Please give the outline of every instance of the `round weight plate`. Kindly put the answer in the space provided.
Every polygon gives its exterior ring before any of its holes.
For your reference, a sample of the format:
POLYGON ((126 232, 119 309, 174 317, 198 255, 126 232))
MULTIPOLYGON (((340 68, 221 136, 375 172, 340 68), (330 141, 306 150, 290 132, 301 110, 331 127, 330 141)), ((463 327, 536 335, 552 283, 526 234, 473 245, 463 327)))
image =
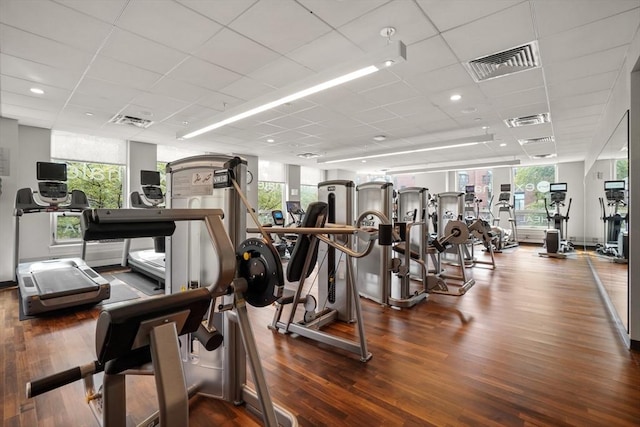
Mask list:
POLYGON ((448 240, 448 243, 455 244, 464 244, 469 238, 469 233, 467 225, 463 221, 449 220, 445 228, 444 236, 447 237, 453 234, 458 233, 448 240))
POLYGON ((258 307, 263 307, 272 303, 277 299, 280 294, 280 290, 284 285, 282 266, 278 253, 274 247, 266 243, 262 239, 256 238, 249 238, 241 243, 238 247, 236 251, 238 262, 238 276, 246 279, 248 286, 244 294, 245 299, 250 305, 258 307))

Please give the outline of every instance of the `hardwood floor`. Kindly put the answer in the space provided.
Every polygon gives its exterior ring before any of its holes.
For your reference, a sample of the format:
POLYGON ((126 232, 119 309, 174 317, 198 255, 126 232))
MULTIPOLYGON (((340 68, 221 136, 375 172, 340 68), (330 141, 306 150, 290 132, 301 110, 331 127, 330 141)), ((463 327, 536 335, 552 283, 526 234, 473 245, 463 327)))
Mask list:
MULTIPOLYGON (((296 414, 301 426, 542 426, 640 426, 640 357, 623 346, 599 296, 584 254, 567 260, 537 257, 538 246, 524 246, 496 256, 497 270, 476 267, 472 270, 477 283, 463 298, 435 295, 412 309, 396 310, 362 299, 367 339, 374 359, 364 364, 355 356, 303 338, 277 334, 267 329, 274 307, 248 309, 273 399, 296 414)), ((81 383, 74 383, 28 401, 23 394, 27 380, 93 360, 94 322, 98 308, 19 322, 16 289, 0 290, 0 362, 0 418, 4 426, 97 426, 85 402, 81 383)), ((190 416, 192 426, 218 425, 233 426, 261 425, 259 420, 236 407, 201 397, 192 401, 190 416)), ((151 377, 128 379, 129 407, 133 420, 139 422, 156 405, 151 377)), ((337 324, 331 327, 343 334, 351 335, 351 325, 337 324)))

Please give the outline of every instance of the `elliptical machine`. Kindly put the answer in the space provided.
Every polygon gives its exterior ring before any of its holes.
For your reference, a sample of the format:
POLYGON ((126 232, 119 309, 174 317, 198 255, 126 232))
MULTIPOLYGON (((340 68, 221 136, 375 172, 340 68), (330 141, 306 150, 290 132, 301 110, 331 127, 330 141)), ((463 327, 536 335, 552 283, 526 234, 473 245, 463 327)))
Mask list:
POLYGON ((504 249, 506 249, 519 246, 517 234, 517 226, 514 208, 514 204, 510 204, 511 198, 511 184, 500 184, 500 192, 496 206, 498 209, 497 217, 493 217, 492 230, 500 237, 497 239, 496 252, 500 252, 504 249), (507 214, 507 220, 510 226, 510 230, 500 226, 500 223, 505 213, 507 214))
POLYGON ((616 180, 614 181, 605 181, 604 185, 605 195, 607 201, 606 205, 609 209, 608 215, 604 200, 601 196, 599 199, 604 227, 604 237, 603 244, 599 244, 596 249, 597 253, 614 258, 621 261, 628 260, 628 249, 627 217, 627 213, 623 216, 619 211, 621 207, 626 207, 625 196, 625 180, 616 180), (627 240, 627 246, 624 242, 625 236, 627 240))
POLYGON ((572 200, 570 197, 565 216, 561 212, 561 208, 565 206, 567 187, 567 183, 550 183, 550 205, 545 198, 545 209, 549 228, 545 232, 545 239, 544 248, 546 248, 546 252, 540 252, 538 255, 559 258, 567 258, 566 253, 574 250, 573 244, 566 239, 566 236, 570 209, 572 200), (555 211, 552 215, 549 211, 549 207, 555 211))

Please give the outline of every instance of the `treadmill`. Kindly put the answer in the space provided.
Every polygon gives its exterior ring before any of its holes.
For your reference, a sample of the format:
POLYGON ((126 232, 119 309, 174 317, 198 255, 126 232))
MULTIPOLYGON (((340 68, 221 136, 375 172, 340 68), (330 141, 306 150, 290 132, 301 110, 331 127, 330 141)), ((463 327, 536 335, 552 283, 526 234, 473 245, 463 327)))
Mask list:
MULTIPOLYGON (((132 270, 142 274, 158 282, 158 289, 164 288, 165 279, 165 237, 154 237, 154 249, 140 250, 130 252, 130 239, 125 240, 122 264, 120 265, 130 267, 132 270)), ((141 170, 140 178, 141 184, 142 194, 137 191, 132 192, 130 196, 130 203, 132 208, 149 209, 163 207, 165 202, 165 198, 160 187, 160 173, 156 171, 141 170)))
POLYGON ((25 263, 19 263, 19 241, 20 219, 23 215, 35 213, 66 212, 80 213, 89 206, 85 193, 79 190, 74 190, 69 194, 67 188, 66 164, 45 162, 37 162, 37 177, 38 183, 37 202, 31 188, 19 189, 16 196, 15 213, 16 222, 15 233, 15 246, 16 278, 19 287, 21 308, 25 315, 35 315, 56 310, 82 305, 95 304, 110 297, 110 283, 87 265, 83 258, 86 251, 86 241, 83 241, 82 258, 72 258, 48 260, 25 263))

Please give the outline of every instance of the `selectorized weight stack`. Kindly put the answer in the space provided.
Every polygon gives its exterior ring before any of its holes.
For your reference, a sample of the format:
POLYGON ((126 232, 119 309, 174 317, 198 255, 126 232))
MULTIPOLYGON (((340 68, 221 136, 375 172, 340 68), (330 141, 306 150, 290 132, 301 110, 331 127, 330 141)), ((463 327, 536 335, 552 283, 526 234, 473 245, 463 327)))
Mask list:
MULTIPOLYGON (((318 255, 320 261, 318 296, 320 305, 337 311, 337 316, 339 320, 347 322, 355 321, 352 295, 346 282, 348 279, 346 262, 354 262, 341 251, 323 242, 319 242, 318 255)), ((354 222, 354 197, 355 185, 352 181, 344 180, 335 180, 318 183, 318 200, 327 203, 327 223, 346 226, 352 226, 354 222)), ((353 242, 348 234, 335 237, 344 247, 352 248, 353 242)))
MULTIPOLYGON (((425 258, 427 247, 427 237, 429 233, 427 217, 427 204, 429 196, 428 189, 423 187, 408 187, 398 190, 398 220, 402 223, 407 224, 406 243, 410 249, 410 256, 418 255, 419 260, 425 258)), ((409 265, 409 273, 411 277, 421 281, 425 281, 424 272, 419 263, 408 263, 409 259, 405 251, 405 265, 409 265)))

